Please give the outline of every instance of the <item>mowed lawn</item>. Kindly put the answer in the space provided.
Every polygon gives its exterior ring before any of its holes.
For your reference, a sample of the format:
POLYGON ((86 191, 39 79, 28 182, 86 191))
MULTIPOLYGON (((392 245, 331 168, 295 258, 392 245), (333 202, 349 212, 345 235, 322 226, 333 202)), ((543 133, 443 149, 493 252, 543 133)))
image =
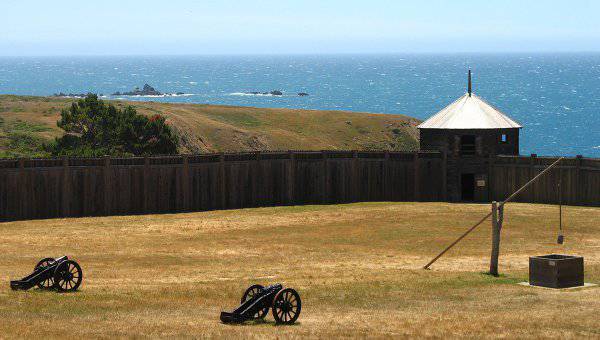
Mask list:
POLYGON ((555 291, 516 285, 528 279, 528 256, 555 253, 577 254, 585 257, 586 281, 600 283, 600 208, 568 207, 564 209, 566 244, 556 245, 558 207, 548 205, 509 204, 506 208, 501 250, 500 269, 504 275, 497 279, 484 274, 489 264, 491 226, 489 220, 427 271, 420 268, 489 210, 489 205, 434 203, 383 203, 286 207, 157 215, 44 220, 2 223, 0 229, 0 337, 78 336, 89 337, 233 337, 248 338, 283 337, 600 337, 600 288, 555 291), (269 313, 267 322, 234 326, 219 323, 219 312, 235 308, 244 290, 253 283, 268 284, 278 282, 297 289, 304 302, 298 324, 291 326, 275 326, 269 313), (8 281, 28 274, 40 258, 67 254, 74 257, 83 267, 84 280, 79 292, 71 294, 37 291, 10 291, 8 281))

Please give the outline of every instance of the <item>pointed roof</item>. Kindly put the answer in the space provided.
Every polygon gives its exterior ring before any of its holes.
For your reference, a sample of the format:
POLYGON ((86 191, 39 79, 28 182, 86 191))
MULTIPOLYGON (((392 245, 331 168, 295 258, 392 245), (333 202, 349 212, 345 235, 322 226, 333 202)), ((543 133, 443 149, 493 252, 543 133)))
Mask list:
POLYGON ((471 69, 468 72, 468 92, 457 100, 442 110, 419 125, 418 128, 429 129, 494 129, 521 128, 522 126, 494 107, 472 93, 471 69))
POLYGON ((423 129, 492 129, 521 128, 522 126, 497 109, 492 106, 476 95, 467 93, 454 102, 443 109, 439 112, 422 123, 417 127, 423 129))

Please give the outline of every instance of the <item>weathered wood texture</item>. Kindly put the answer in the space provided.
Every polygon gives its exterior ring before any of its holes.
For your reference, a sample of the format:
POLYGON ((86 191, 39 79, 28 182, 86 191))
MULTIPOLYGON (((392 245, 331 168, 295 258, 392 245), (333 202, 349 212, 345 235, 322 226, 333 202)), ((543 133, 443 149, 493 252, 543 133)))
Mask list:
MULTIPOLYGON (((526 190, 518 195, 514 200, 520 202, 543 203, 557 204, 559 200, 558 184, 560 179, 562 190, 562 204, 575 205, 600 206, 600 159, 576 157, 563 159, 558 165, 543 176, 526 190)), ((490 176, 491 199, 499 201, 503 200, 525 183, 543 170, 549 165, 558 159, 557 157, 537 157, 533 156, 499 156, 495 158, 492 165, 492 176, 490 176)))
MULTIPOLYGON (((206 210, 285 205, 343 203, 365 201, 447 201, 446 169, 452 166, 441 153, 433 152, 408 153, 394 152, 364 152, 342 151, 303 152, 297 151, 230 154, 210 154, 167 157, 129 158, 0 160, 0 221, 42 218, 134 214, 206 210)), ((515 199, 521 202, 558 203, 557 182, 561 176, 563 204, 600 206, 600 159, 568 158, 515 199)), ((490 199, 500 202, 557 158, 506 156, 497 156, 490 163, 490 199)))
POLYGON ((320 152, 278 152, 192 155, 171 157, 127 158, 0 160, 0 220, 11 220, 77 216, 90 216, 174 212, 301 204, 323 204, 365 201, 441 201, 446 198, 442 190, 444 178, 442 154, 434 152, 409 153, 385 152, 324 151, 320 152))

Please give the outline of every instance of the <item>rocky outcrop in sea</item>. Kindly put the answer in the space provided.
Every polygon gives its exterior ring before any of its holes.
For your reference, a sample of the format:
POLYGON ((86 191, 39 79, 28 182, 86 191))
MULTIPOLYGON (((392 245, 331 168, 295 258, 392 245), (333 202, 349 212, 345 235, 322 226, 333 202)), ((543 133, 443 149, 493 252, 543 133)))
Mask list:
MULTIPOLYGON (((278 96, 283 96, 283 92, 279 90, 273 90, 269 92, 250 91, 252 92, 243 92, 243 94, 248 95, 262 95, 269 96, 267 95, 278 96)), ((302 92, 298 93, 298 96, 308 96, 309 94, 305 92, 302 92)))
POLYGON ((145 84, 141 90, 137 87, 132 91, 126 92, 120 92, 118 91, 112 94, 114 96, 167 96, 180 95, 184 95, 184 93, 182 92, 170 93, 162 93, 156 90, 151 86, 147 84, 145 84))

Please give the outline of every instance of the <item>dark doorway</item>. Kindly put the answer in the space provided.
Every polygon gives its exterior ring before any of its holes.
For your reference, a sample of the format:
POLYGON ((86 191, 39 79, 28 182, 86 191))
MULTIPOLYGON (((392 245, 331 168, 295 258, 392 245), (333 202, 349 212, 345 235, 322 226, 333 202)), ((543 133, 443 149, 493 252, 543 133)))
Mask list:
POLYGON ((474 174, 462 174, 461 177, 461 200, 464 201, 474 201, 474 189, 475 185, 474 174))

